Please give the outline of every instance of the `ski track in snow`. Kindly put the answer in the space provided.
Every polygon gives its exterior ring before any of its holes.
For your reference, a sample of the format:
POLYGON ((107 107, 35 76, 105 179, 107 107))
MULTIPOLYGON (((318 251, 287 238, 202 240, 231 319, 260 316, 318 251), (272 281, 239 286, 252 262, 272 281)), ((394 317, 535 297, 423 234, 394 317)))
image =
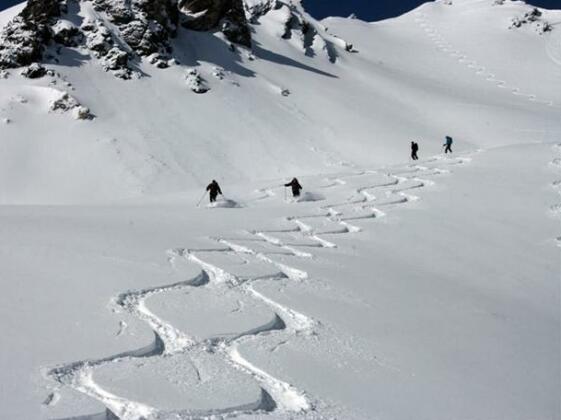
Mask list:
MULTIPOLYGON (((439 167, 465 164, 471 160, 467 157, 447 158, 441 156, 423 161, 425 166, 410 164, 381 171, 366 171, 343 174, 327 179, 334 182, 324 187, 350 193, 350 198, 345 202, 321 206, 312 214, 285 217, 287 221, 293 224, 293 228, 248 231, 248 238, 243 240, 224 237, 210 238, 220 246, 203 249, 180 248, 168 251, 168 260, 173 268, 180 258, 200 267, 201 273, 193 279, 168 285, 121 293, 112 302, 115 311, 123 311, 146 323, 153 331, 155 338, 153 343, 144 348, 94 360, 85 360, 62 365, 51 369, 45 374, 57 385, 43 403, 46 407, 55 405, 60 398, 59 389, 67 386, 97 400, 107 407, 107 418, 114 416, 124 420, 212 418, 218 416, 254 415, 260 418, 274 413, 291 419, 307 417, 323 418, 322 411, 326 406, 323 402, 296 386, 267 372, 244 357, 240 348, 244 344, 266 337, 274 342, 271 346, 271 353, 297 337, 304 339, 320 335, 323 327, 321 322, 276 301, 257 290, 256 285, 262 282, 292 282, 296 284, 313 281, 309 273, 278 259, 278 254, 254 250, 251 244, 262 244, 281 249, 287 259, 304 259, 317 258, 312 251, 339 247, 330 237, 357 234, 364 229, 353 224, 360 220, 375 220, 383 217, 394 208, 421 200, 413 193, 436 183, 426 178, 447 174, 452 171, 439 167), (221 359, 238 371, 250 376, 261 388, 261 398, 252 404, 223 409, 165 412, 138 401, 132 401, 104 390, 94 379, 96 369, 112 363, 142 358, 161 358, 180 354, 195 358, 196 352, 205 352, 221 359), (189 335, 159 317, 148 308, 146 300, 155 295, 176 291, 203 287, 212 292, 229 295, 241 311, 245 300, 250 299, 268 307, 274 315, 272 319, 246 332, 221 336, 203 340, 189 335), (272 266, 278 274, 238 277, 224 268, 205 261, 203 254, 223 254, 238 257, 248 264, 253 260, 272 266), (346 179, 356 181, 374 174, 386 177, 387 181, 373 184, 366 181, 363 187, 350 187, 346 179), (288 234, 301 239, 302 245, 286 244, 279 236, 288 234), (314 221, 326 224, 326 229, 314 227, 314 221)), ((269 199, 276 196, 271 190, 263 189, 269 199)), ((126 325, 120 324, 120 335, 126 325)))
POLYGON ((417 12, 415 21, 431 40, 438 50, 446 54, 459 63, 474 71, 477 76, 484 77, 486 81, 494 84, 498 88, 509 90, 514 95, 535 103, 561 109, 560 105, 551 100, 543 99, 538 98, 537 94, 522 92, 518 86, 510 85, 504 80, 500 79, 484 65, 481 65, 478 61, 470 59, 467 55, 454 47, 428 20, 428 16, 422 12, 417 12))

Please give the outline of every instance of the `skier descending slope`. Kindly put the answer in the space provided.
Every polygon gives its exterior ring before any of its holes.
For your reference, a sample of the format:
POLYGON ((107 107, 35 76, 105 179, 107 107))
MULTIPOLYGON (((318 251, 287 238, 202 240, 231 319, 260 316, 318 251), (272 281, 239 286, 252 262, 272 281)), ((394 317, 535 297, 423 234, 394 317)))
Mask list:
POLYGON ((294 198, 298 198, 302 189, 302 187, 297 179, 298 178, 293 178, 293 179, 290 183, 286 184, 285 183, 285 187, 291 187, 292 189, 293 196, 294 198))
POLYGON ((418 143, 415 142, 411 142, 411 158, 414 160, 418 160, 418 156, 417 155, 419 148, 419 147, 418 143))
POLYGON ((445 153, 452 153, 452 151, 451 147, 453 143, 453 141, 452 137, 448 136, 446 136, 446 140, 444 145, 442 146, 445 146, 445 153))
POLYGON ((210 198, 210 202, 213 203, 215 202, 218 194, 222 195, 222 192, 219 185, 216 180, 213 180, 207 187, 206 189, 209 193, 210 198))

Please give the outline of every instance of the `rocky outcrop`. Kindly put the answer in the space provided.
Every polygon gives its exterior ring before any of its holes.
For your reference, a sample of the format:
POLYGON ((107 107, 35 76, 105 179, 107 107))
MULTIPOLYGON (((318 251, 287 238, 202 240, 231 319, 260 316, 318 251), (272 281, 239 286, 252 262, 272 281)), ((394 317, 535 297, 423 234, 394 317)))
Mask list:
POLYGON ((52 35, 53 40, 58 43, 68 47, 74 47, 82 44, 84 39, 83 34, 80 29, 68 20, 59 19, 56 24, 51 27, 52 35))
MULTIPOLYGON (((235 51, 235 44, 252 47, 250 24, 258 25, 260 19, 274 14, 273 21, 283 25, 283 38, 292 40, 292 44, 301 43, 304 53, 310 56, 327 53, 330 61, 336 62, 339 50, 355 51, 351 45, 327 33, 326 29, 307 14, 299 3, 285 0, 88 0, 101 17, 86 19, 79 28, 73 23, 78 20, 68 14, 77 12, 81 0, 30 0, 23 11, 6 26, 0 36, 0 70, 28 66, 46 59, 59 62, 58 54, 66 48, 80 47, 81 53, 88 52, 107 71, 122 79, 129 79, 141 76, 139 65, 142 59, 158 68, 164 69, 175 63, 172 40, 182 28, 199 31, 220 31, 228 42, 230 50, 235 51)), ((252 60, 255 56, 249 52, 248 59, 252 60)), ((197 85, 197 78, 193 77, 193 85, 197 85)))
POLYGON ((74 119, 81 120, 91 120, 95 118, 88 108, 80 104, 78 100, 70 95, 66 92, 61 91, 56 99, 52 100, 50 107, 50 112, 59 113, 71 113, 74 119))
POLYGON ((183 26, 189 29, 200 31, 207 31, 217 29, 221 30, 229 41, 250 47, 251 45, 251 34, 245 14, 243 0, 179 0, 179 7, 183 26))
POLYGON ((23 76, 30 79, 35 79, 43 77, 47 74, 47 69, 46 69, 41 65, 37 63, 33 63, 22 71, 21 74, 23 76))
POLYGON ((51 40, 51 33, 49 25, 54 19, 60 15, 60 6, 58 0, 29 0, 23 11, 5 27, 0 37, 0 68, 14 68, 28 65, 41 59, 45 45, 51 40))
POLYGON ((242 0, 183 0, 179 5, 177 0, 93 0, 93 6, 96 11, 103 13, 118 29, 118 33, 108 29, 102 21, 87 21, 79 28, 71 23, 72 19, 64 19, 69 9, 67 2, 80 0, 29 0, 24 10, 5 27, 0 37, 0 69, 23 67, 42 60, 46 48, 53 43, 69 47, 81 46, 87 48, 96 58, 100 59, 105 69, 124 79, 130 78, 135 74, 132 63, 140 57, 149 57, 158 56, 158 60, 149 60, 161 69, 167 67, 172 59, 171 39, 176 36, 180 19, 186 27, 197 30, 221 30, 229 41, 247 46, 251 46, 251 35, 244 13, 242 0), (192 9, 196 11, 197 17, 193 17, 188 11, 192 9))
POLYGON ((521 17, 516 17, 512 19, 511 28, 520 28, 526 25, 533 25, 537 32, 541 34, 552 31, 554 27, 548 22, 542 19, 543 14, 538 8, 534 8, 527 12, 521 17))

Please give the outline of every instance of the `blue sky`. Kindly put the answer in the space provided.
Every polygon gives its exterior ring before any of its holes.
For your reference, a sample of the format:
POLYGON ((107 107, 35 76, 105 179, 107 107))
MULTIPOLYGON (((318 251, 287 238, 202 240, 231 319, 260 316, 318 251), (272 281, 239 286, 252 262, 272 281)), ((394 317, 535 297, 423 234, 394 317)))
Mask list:
MULTIPOLYGON (((412 9, 425 2, 422 0, 304 0, 305 7, 311 14, 319 18, 330 16, 347 16, 354 12, 362 19, 370 21, 379 20, 400 15, 412 9)), ((534 5, 552 9, 561 9, 561 0, 530 0, 527 2, 534 5)), ((20 0, 0 0, 0 11, 22 1, 20 0)))

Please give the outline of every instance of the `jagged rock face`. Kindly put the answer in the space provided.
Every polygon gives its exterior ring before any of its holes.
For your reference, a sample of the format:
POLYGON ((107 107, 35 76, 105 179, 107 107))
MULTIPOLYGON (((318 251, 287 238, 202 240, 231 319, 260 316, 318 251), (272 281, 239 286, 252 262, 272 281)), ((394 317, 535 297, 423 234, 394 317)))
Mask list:
POLYGON ((223 32, 227 39, 232 42, 251 47, 251 35, 245 15, 243 1, 241 0, 180 0, 179 5, 179 10, 183 13, 184 19, 182 23, 186 28, 201 31, 206 31, 218 28, 223 32))
POLYGON ((29 0, 27 5, 21 13, 5 27, 0 37, 0 68, 13 68, 28 65, 41 59, 45 45, 51 40, 51 32, 48 25, 53 19, 60 15, 60 8, 58 0, 29 0))
POLYGON ((60 4, 59 0, 28 0, 27 5, 22 12, 20 16, 25 20, 40 25, 48 24, 52 19, 60 15, 60 4))
POLYGON ((242 44, 247 46, 251 46, 251 35, 244 13, 242 0, 183 1, 180 5, 177 0, 93 0, 93 5, 97 12, 103 12, 118 29, 120 38, 126 42, 127 46, 120 47, 113 33, 100 21, 84 23, 81 28, 76 27, 64 18, 68 8, 65 0, 29 0, 27 5, 20 15, 7 25, 0 36, 0 69, 22 67, 41 60, 46 47, 53 42, 69 47, 84 47, 91 51, 93 55, 101 60, 108 71, 112 71, 119 77, 130 78, 134 73, 129 64, 140 56, 159 55, 158 63, 169 62, 172 51, 170 39, 176 36, 180 18, 186 27, 198 30, 207 30, 220 29, 231 42, 242 44), (191 19, 188 14, 181 13, 180 8, 197 10, 205 12, 195 19, 191 19))

